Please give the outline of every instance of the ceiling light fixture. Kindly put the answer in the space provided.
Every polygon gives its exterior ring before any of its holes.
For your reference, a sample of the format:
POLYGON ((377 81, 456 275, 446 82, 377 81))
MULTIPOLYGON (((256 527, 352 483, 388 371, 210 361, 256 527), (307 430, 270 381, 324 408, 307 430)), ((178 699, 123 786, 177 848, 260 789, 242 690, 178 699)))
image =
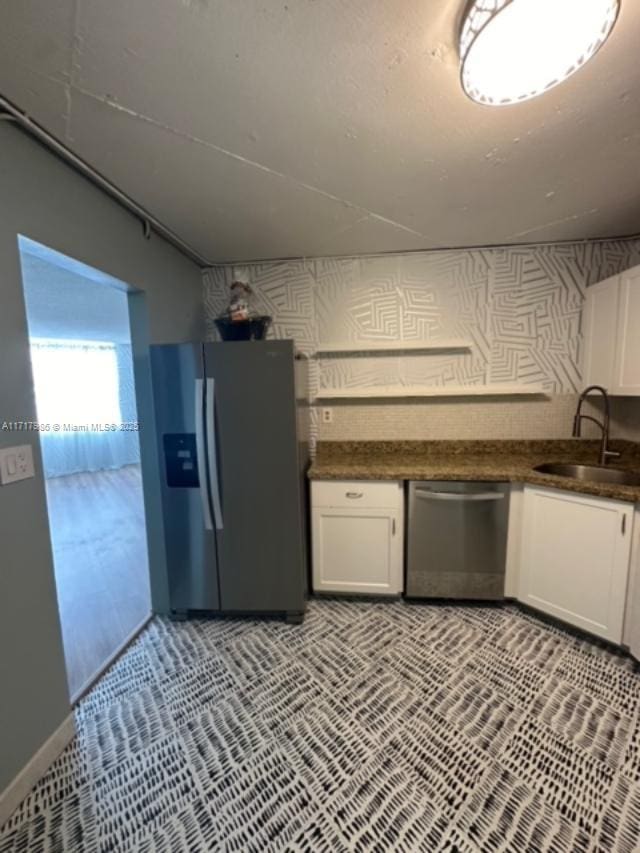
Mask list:
POLYGON ((462 85, 468 96, 479 103, 498 106, 512 104, 535 97, 565 80, 586 63, 607 40, 618 15, 620 0, 472 0, 467 10, 460 37, 461 73, 462 85))

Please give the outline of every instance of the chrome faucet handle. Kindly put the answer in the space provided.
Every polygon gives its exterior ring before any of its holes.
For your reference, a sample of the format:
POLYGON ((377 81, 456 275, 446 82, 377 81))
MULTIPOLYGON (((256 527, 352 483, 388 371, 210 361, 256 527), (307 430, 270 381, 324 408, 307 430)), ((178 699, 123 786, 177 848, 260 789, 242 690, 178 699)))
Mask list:
POLYGON ((606 458, 620 458, 622 454, 621 453, 617 451, 605 450, 602 455, 606 458))

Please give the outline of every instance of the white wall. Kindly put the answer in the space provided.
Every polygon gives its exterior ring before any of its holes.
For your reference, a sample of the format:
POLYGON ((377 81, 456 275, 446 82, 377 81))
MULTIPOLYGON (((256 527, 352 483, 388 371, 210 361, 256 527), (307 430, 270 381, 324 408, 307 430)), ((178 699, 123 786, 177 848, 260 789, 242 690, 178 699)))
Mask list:
MULTIPOLYGON (((274 317, 274 336, 294 338, 301 350, 312 353, 320 342, 472 339, 474 348, 467 354, 326 358, 315 364, 314 387, 356 388, 362 386, 411 384, 440 385, 534 384, 542 386, 548 398, 508 400, 501 398, 381 402, 330 402, 334 412, 333 424, 322 423, 314 411, 317 434, 323 439, 394 438, 469 438, 471 433, 484 438, 555 438, 568 436, 577 393, 580 389, 581 314, 587 285, 640 262, 640 241, 612 241, 595 243, 413 253, 353 258, 325 258, 243 266, 255 290, 257 309, 274 317)), ((216 337, 213 320, 225 307, 234 269, 228 265, 204 273, 204 292, 208 335, 216 337)))
POLYGON ((64 268, 51 259, 59 256, 50 252, 50 259, 35 256, 21 247, 21 267, 27 311, 30 336, 63 339, 78 339, 130 344, 130 328, 126 285, 118 282, 98 281, 64 268))

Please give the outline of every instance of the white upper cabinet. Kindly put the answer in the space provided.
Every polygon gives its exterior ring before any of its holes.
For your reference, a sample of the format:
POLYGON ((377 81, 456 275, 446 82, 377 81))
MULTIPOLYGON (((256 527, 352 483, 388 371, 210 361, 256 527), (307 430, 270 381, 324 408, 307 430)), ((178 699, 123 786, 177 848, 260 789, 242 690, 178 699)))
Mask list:
POLYGON ((584 345, 583 374, 583 385, 598 384, 612 392, 615 361, 615 347, 618 318, 619 286, 619 277, 615 276, 588 287, 583 319, 584 345))
POLYGON ((616 337, 616 354, 613 381, 613 393, 620 395, 636 396, 640 394, 640 266, 623 273, 619 277, 618 318, 616 337))
POLYGON ((584 344, 583 369, 583 382, 585 386, 595 384, 604 386, 612 396, 640 396, 640 337, 637 331, 640 325, 640 266, 588 287, 583 320, 584 344))
POLYGON ((593 634, 617 643, 622 642, 622 635, 633 521, 633 508, 631 504, 555 490, 525 487, 520 581, 518 599, 528 605, 593 634))

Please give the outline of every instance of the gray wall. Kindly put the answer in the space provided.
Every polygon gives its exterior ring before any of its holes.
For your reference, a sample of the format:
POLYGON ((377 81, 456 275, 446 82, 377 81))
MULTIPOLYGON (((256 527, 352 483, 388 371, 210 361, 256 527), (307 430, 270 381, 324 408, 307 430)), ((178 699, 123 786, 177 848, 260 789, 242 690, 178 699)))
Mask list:
MULTIPOLYGON (((0 420, 36 420, 29 360, 27 327, 17 239, 19 233, 97 268, 145 292, 146 298, 136 295, 131 298, 132 315, 138 326, 134 347, 139 414, 145 424, 141 436, 141 453, 153 472, 155 463, 145 347, 149 341, 179 341, 203 336, 200 270, 157 236, 145 242, 139 222, 11 124, 0 121, 0 420)), ((0 431, 0 447, 27 442, 34 446, 37 478, 0 489, 0 686, 0 790, 4 789, 70 712, 55 592, 41 459, 36 434, 0 431)), ((158 546, 159 523, 155 483, 147 481, 152 581, 156 604, 162 607, 163 585, 162 551, 158 546)))
MULTIPOLYGON (((640 241, 624 240, 601 242, 414 253, 350 258, 323 258, 248 265, 234 270, 244 273, 255 288, 257 309, 274 317, 274 335, 294 338, 302 350, 313 353, 319 343, 465 338, 474 342, 469 354, 413 354, 405 356, 327 357, 314 362, 312 387, 350 388, 407 385, 461 386, 507 384, 540 385, 548 396, 524 398, 489 397, 382 401, 333 401, 322 404, 333 408, 333 423, 323 423, 313 409, 314 433, 323 439, 518 438, 557 438, 569 435, 577 393, 581 387, 581 316, 587 286, 640 262, 640 241)), ((209 336, 216 337, 213 318, 225 308, 234 267, 222 265, 204 273, 204 290, 209 336)))

